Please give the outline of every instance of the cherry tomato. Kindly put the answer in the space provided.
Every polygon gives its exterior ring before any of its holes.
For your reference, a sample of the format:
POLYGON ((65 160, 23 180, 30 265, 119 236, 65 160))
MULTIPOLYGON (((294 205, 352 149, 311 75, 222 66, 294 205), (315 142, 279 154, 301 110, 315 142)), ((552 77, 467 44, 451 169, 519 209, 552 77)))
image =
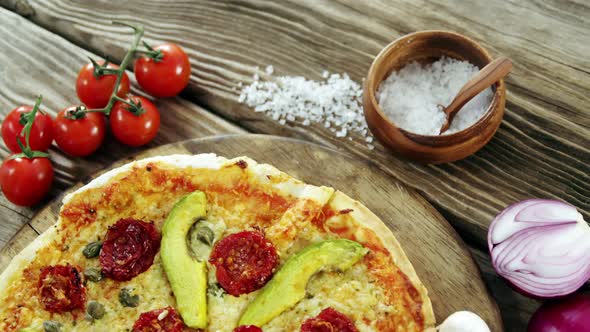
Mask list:
POLYGON ((131 99, 134 103, 140 103, 145 112, 139 115, 136 115, 127 109, 130 106, 121 102, 117 102, 112 109, 110 116, 110 124, 113 134, 117 140, 124 144, 135 147, 144 145, 151 141, 156 135, 159 129, 160 123, 160 115, 158 110, 154 104, 147 99, 139 96, 132 96, 131 99))
MULTIPOLYGON (((108 103, 114 88, 116 80, 116 75, 112 74, 104 75, 97 79, 94 75, 94 65, 91 63, 87 63, 79 72, 76 82, 76 92, 81 102, 89 108, 104 108, 108 103)), ((129 77, 124 73, 116 95, 122 98, 125 98, 130 89, 129 77)), ((107 68, 117 69, 119 66, 109 63, 107 68)), ((98 64, 102 65, 105 61, 98 61, 98 64)))
POLYGON ((328 307, 320 312, 318 316, 310 318, 303 322, 300 328, 300 332, 320 332, 327 331, 350 332, 359 332, 352 320, 347 316, 330 307, 328 307))
POLYGON ((12 159, 7 158, 0 167, 0 184, 2 191, 7 199, 14 204, 22 206, 31 206, 41 201, 49 191, 53 180, 54 172, 51 162, 48 158, 40 157, 31 159, 24 157, 20 157, 12 159))
POLYGON ((68 264, 64 265, 47 266, 42 269, 40 274, 37 288, 39 301, 44 310, 54 313, 63 313, 72 311, 76 309, 84 309, 86 301, 86 291, 78 268, 68 264))
MULTIPOLYGON (((20 153, 21 150, 17 143, 17 137, 19 137, 23 145, 25 145, 25 136, 21 134, 24 126, 21 122, 21 116, 33 110, 33 106, 19 106, 8 113, 3 122, 1 128, 2 137, 7 147, 14 153, 20 153)), ((42 113, 38 111, 32 126, 29 139, 31 150, 44 151, 49 149, 53 140, 53 122, 52 117, 48 114, 42 113)))
POLYGON ((264 331, 260 328, 256 326, 252 325, 243 325, 238 327, 237 327, 232 331, 235 332, 262 332, 264 331))
POLYGON ((271 241, 266 238, 261 232, 255 231, 243 231, 226 236, 215 244, 209 258, 209 262, 216 266, 216 274, 217 280, 223 289, 227 291, 230 295, 237 296, 252 292, 263 287, 272 277, 280 261, 276 249, 271 241))
POLYGON ((61 150, 71 155, 83 157, 89 155, 98 149, 105 137, 106 123, 104 114, 96 112, 89 112, 79 119, 69 119, 76 110, 76 106, 71 106, 59 112, 55 120, 54 133, 56 143, 61 150))
POLYGON ((142 313, 134 324, 133 327, 132 332, 181 332, 185 330, 184 328, 182 319, 173 307, 165 307, 165 308, 153 310, 151 311, 142 313))
POLYGON ((175 44, 167 43, 154 47, 154 50, 160 50, 164 56, 160 61, 156 61, 146 56, 143 56, 136 60, 134 70, 136 78, 139 84, 145 91, 154 96, 159 97, 170 97, 179 94, 187 85, 189 81, 191 69, 188 57, 181 47, 175 44))

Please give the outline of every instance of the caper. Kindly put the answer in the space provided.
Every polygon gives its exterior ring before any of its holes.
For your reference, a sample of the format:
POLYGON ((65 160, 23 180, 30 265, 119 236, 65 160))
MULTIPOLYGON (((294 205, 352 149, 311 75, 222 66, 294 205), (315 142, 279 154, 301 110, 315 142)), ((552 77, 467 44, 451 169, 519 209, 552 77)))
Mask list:
POLYGON ((97 282, 101 280, 102 280, 103 276, 101 270, 97 268, 92 267, 87 269, 83 272, 83 273, 86 279, 87 279, 93 282, 97 282))
POLYGON ((93 319, 102 319, 105 314, 105 310, 104 305, 96 301, 89 301, 87 307, 87 314, 93 319))
POLYGON ((85 246, 83 250, 83 255, 87 258, 94 258, 98 256, 99 256, 102 246, 102 242, 98 241, 94 241, 96 242, 92 242, 85 246))
POLYGON ((43 331, 46 332, 61 332, 62 330, 62 324, 56 321, 50 320, 48 320, 43 322, 43 331))
POLYGON ((130 289, 128 288, 122 288, 119 294, 119 300, 122 305, 126 307, 137 307, 139 303, 139 295, 134 295, 132 294, 130 289))

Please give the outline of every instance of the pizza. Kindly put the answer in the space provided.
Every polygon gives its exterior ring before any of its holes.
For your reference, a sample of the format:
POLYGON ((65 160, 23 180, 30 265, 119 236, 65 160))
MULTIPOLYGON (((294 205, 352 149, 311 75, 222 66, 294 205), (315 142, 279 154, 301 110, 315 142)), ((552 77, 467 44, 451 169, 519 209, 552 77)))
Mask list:
POLYGON ((360 203, 333 188, 306 184, 267 164, 260 164, 246 157, 228 159, 211 154, 154 157, 133 162, 105 173, 64 198, 57 222, 14 258, 0 277, 0 331, 125 331, 129 332, 158 331, 255 331, 434 331, 435 319, 427 292, 393 234, 381 220, 360 203))

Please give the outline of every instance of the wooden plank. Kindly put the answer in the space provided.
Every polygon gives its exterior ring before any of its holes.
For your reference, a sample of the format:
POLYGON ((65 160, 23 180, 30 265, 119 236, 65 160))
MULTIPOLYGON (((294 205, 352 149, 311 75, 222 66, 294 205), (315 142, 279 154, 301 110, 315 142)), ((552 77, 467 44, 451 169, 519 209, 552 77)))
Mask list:
POLYGON ((33 209, 24 208, 15 206, 11 203, 1 194, 0 199, 0 249, 8 245, 7 243, 9 239, 33 217, 34 213, 33 209))
POLYGON ((511 202, 530 197, 560 198, 577 206, 587 219, 590 215, 590 184, 588 180, 590 156, 590 120, 587 109, 590 98, 586 91, 590 88, 590 35, 586 32, 590 10, 586 3, 540 2, 512 2, 509 6, 503 1, 470 2, 437 0, 419 4, 409 0, 385 2, 344 0, 340 1, 287 1, 177 2, 173 4, 154 0, 117 2, 105 7, 102 3, 79 1, 43 1, 30 3, 35 13, 29 17, 35 22, 85 47, 121 57, 129 39, 122 29, 108 24, 111 19, 139 21, 145 25, 149 42, 165 40, 180 43, 192 59, 193 73, 190 86, 184 96, 253 131, 298 137, 336 147, 371 160, 381 168, 420 191, 461 233, 483 248, 487 225, 498 212, 511 202), (515 68, 508 80, 508 100, 505 120, 495 138, 481 151, 463 161, 437 166, 415 164, 393 157, 380 144, 371 152, 358 136, 352 141, 335 138, 321 126, 304 127, 294 124, 280 126, 264 115, 253 112, 237 102, 236 86, 239 81, 249 81, 254 67, 273 64, 278 74, 303 75, 317 79, 323 69, 338 72, 347 72, 359 82, 364 76, 374 55, 386 44, 402 34, 423 29, 447 29, 464 33, 480 42, 494 54, 505 54, 514 60, 515 68))
MULTIPOLYGON (((436 210, 419 195, 380 170, 359 160, 349 158, 330 149, 296 140, 263 135, 241 135, 189 140, 175 144, 160 146, 143 152, 137 159, 150 156, 207 151, 230 157, 246 155, 261 163, 270 163, 281 170, 310 184, 331 186, 362 202, 373 212, 393 231, 428 290, 438 322, 457 310, 471 310, 482 316, 494 331, 502 330, 502 323, 497 306, 486 289, 478 269, 467 248, 453 229, 436 210), (331 171, 317 172, 321 168, 331 171), (293 162, 293 160, 305 160, 305 162, 293 162)), ((31 222, 35 229, 43 231, 52 225, 61 207, 60 199, 56 201, 39 213, 31 222)), ((20 234, 14 242, 20 244, 30 242, 30 237, 20 234)), ((9 254, 14 252, 0 253, 0 263, 9 254)), ((160 224, 160 220, 154 220, 156 224, 160 224)), ((5 267, 0 264, 0 272, 5 267)))
MULTIPOLYGON (((33 104, 38 94, 44 95, 43 109, 54 115, 60 110, 68 106, 79 102, 75 90, 75 81, 78 71, 88 60, 88 56, 96 56, 51 33, 4 9, 0 8, 0 78, 0 120, 18 104, 33 104)), ((160 134, 147 147, 152 147, 189 138, 232 133, 243 133, 247 131, 225 121, 194 104, 179 98, 159 100, 155 102, 162 113, 160 134)), ((72 158, 62 153, 56 148, 52 148, 50 152, 56 171, 55 183, 50 196, 45 203, 82 178, 99 170, 119 159, 124 158, 141 150, 123 146, 109 136, 104 145, 93 155, 87 158, 72 158)), ((0 218, 2 222, 0 229, 0 247, 2 247, 19 228, 33 216, 38 207, 32 209, 15 207, 1 195, 0 202, 0 218)), ((3 144, 0 150, 0 155, 3 159, 9 153, 3 144)), ((139 92, 135 87, 133 92, 139 92)))
MULTIPOLYGON (((121 30, 107 25, 112 18, 143 21, 148 29, 148 41, 171 40, 182 44, 193 59, 193 81, 185 96, 203 105, 211 106, 224 117, 236 120, 251 130, 305 138, 340 148, 371 159, 383 169, 419 189, 454 225, 469 242, 482 248, 484 232, 493 215, 509 202, 526 197, 561 197, 577 205, 588 220, 589 203, 588 176, 589 119, 587 111, 590 67, 587 55, 590 42, 587 32, 589 9, 587 3, 568 1, 485 2, 437 1, 418 3, 407 0, 387 3, 367 2, 271 2, 194 3, 179 2, 163 5, 153 1, 141 2, 111 3, 108 8, 89 8, 91 2, 34 2, 32 7, 25 1, 0 0, 0 5, 24 8, 34 21, 85 47, 121 57, 129 37, 121 30), (317 79, 324 68, 334 71, 348 71, 357 81, 363 77, 372 58, 383 45, 403 34, 417 29, 442 28, 465 33, 481 42, 495 54, 509 55, 516 63, 516 69, 508 81, 508 107, 505 121, 498 134, 486 148, 465 161, 441 166, 419 166, 382 155, 384 151, 380 146, 372 153, 356 137, 354 142, 336 140, 321 128, 281 127, 269 121, 265 116, 248 111, 236 103, 236 93, 232 90, 239 81, 248 80, 255 65, 273 64, 279 74, 295 74, 317 79)), ((501 282, 492 271, 485 254, 477 257, 489 286, 503 307, 503 315, 509 330, 521 331, 536 305, 533 301, 524 301, 501 282)), ((84 173, 80 168, 71 167, 79 175, 84 173)))
POLYGON ((26 224, 18 232, 7 244, 0 249, 0 265, 2 268, 2 270, 10 263, 11 259, 19 253, 30 243, 39 235, 30 225, 26 224))

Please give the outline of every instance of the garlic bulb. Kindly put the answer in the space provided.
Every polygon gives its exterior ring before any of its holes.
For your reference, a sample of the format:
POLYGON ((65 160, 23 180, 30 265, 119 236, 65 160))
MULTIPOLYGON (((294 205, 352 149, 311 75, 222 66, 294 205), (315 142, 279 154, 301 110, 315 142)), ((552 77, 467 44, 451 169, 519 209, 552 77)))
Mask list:
POLYGON ((437 328, 439 332, 490 332, 488 325, 484 321, 484 320, 474 313, 469 311, 458 311, 449 316, 441 325, 437 328))

